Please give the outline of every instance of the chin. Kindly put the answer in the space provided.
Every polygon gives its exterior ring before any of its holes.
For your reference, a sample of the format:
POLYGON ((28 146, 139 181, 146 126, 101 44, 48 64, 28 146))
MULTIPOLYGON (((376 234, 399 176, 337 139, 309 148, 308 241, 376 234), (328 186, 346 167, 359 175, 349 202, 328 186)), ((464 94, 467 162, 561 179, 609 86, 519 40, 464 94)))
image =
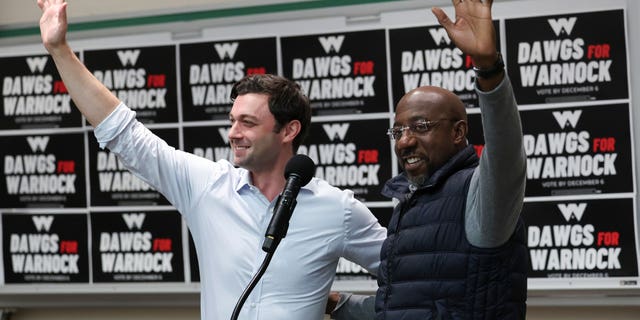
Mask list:
POLYGON ((414 175, 407 175, 409 182, 415 185, 419 186, 423 184, 426 180, 426 175, 412 176, 414 175))

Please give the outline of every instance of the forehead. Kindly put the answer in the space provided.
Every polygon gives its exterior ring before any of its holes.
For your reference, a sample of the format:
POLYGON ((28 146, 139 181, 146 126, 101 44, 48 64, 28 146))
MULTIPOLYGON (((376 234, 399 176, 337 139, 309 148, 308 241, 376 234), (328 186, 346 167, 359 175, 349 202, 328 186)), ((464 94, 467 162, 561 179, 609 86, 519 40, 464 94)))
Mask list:
POLYGON ((240 95, 236 97, 229 115, 232 118, 241 118, 246 117, 261 118, 269 116, 272 116, 268 104, 268 95, 264 94, 248 93, 249 94, 240 95))
POLYGON ((422 119, 428 120, 432 120, 442 116, 446 111, 447 108, 446 101, 438 91, 426 90, 414 90, 400 100, 397 106, 395 114, 395 123, 405 123, 422 119))
POLYGON ((420 120, 432 120, 437 118, 435 109, 426 105, 406 105, 403 107, 399 105, 396 111, 394 119, 395 124, 405 124, 413 122, 420 120))

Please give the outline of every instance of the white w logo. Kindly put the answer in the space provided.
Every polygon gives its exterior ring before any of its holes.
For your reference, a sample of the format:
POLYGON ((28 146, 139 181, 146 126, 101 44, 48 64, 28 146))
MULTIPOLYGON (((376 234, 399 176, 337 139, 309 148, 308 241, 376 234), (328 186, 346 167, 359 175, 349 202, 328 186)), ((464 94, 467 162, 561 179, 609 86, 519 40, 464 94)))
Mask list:
POLYGON ((225 144, 229 144, 229 139, 228 135, 229 135, 230 128, 226 127, 227 128, 221 128, 223 127, 219 128, 218 127, 218 131, 220 135, 225 143, 225 144))
POLYGON ((129 65, 134 66, 136 63, 141 51, 139 49, 135 50, 121 50, 117 51, 117 54, 122 65, 125 66, 129 65))
POLYGON ((571 126, 572 128, 576 127, 582 112, 581 110, 576 110, 574 111, 565 111, 559 112, 557 111, 553 112, 553 115, 560 127, 561 128, 566 128, 567 126, 571 126))
POLYGON ((142 213, 133 213, 129 214, 122 214, 122 217, 125 222, 125 223, 130 230, 134 228, 139 229, 141 229, 146 216, 146 214, 142 213))
POLYGON ((331 141, 333 141, 337 139, 341 140, 341 141, 345 139, 346 134, 349 128, 349 123, 344 123, 340 124, 334 123, 332 124, 323 124, 323 128, 325 132, 331 141))
POLYGON ((574 203, 570 203, 568 204, 559 204, 557 205, 563 216, 568 223, 572 216, 573 218, 574 216, 577 221, 580 221, 583 215, 587 205, 586 203, 580 203, 578 204, 574 203))
POLYGON ((40 151, 44 152, 46 149, 50 137, 48 136, 30 136, 26 138, 31 150, 34 152, 40 151))
POLYGON ((320 42, 325 52, 325 53, 329 54, 331 52, 332 48, 334 52, 338 53, 341 49, 342 44, 344 39, 344 34, 339 36, 319 37, 318 39, 320 42))
POLYGON ((551 27, 556 35, 556 36, 560 36, 563 32, 563 30, 566 35, 570 35, 577 19, 576 17, 572 17, 568 19, 567 18, 553 19, 548 19, 548 22, 551 27))
POLYGON ((215 44, 214 46, 220 59, 223 60, 226 58, 233 59, 234 57, 239 44, 238 42, 232 42, 234 43, 229 43, 215 44))
POLYGON ((26 61, 28 65, 31 72, 32 73, 36 72, 42 73, 47 62, 49 57, 45 56, 43 57, 30 57, 26 58, 26 61))
POLYGON ((432 38, 437 45, 442 45, 446 44, 448 45, 452 42, 451 41, 449 37, 444 28, 432 28, 428 30, 432 38))
POLYGON ((37 231, 41 232, 43 230, 48 232, 50 230, 54 217, 50 215, 51 216, 34 216, 32 217, 32 221, 37 231))

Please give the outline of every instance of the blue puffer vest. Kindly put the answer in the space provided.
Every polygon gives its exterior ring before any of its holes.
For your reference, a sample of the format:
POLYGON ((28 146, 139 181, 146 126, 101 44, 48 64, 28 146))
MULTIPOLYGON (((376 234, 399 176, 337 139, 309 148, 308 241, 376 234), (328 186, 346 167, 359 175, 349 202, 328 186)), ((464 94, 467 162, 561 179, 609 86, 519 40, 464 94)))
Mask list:
POLYGON ((523 222, 519 221, 515 231, 507 243, 497 248, 486 249, 474 247, 466 238, 464 217, 466 198, 473 170, 479 163, 473 147, 469 146, 457 154, 431 176, 427 183, 412 194, 409 190, 409 184, 404 175, 393 178, 384 187, 383 194, 400 199, 388 226, 388 235, 381 250, 381 261, 378 277, 379 287, 376 298, 376 320, 441 319, 524 319, 526 311, 526 286, 527 254, 523 222))

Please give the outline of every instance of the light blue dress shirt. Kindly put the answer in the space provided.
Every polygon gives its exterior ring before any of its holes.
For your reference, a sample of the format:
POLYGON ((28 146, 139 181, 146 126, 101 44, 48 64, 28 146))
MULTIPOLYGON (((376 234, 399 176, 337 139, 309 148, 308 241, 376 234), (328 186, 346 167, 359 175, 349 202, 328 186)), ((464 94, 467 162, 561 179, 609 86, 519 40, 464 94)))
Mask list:
MULTIPOLYGON (((225 159, 215 162, 173 148, 151 132, 135 119, 135 113, 121 103, 112 114, 95 128, 95 135, 101 147, 114 152, 126 167, 165 196, 182 214, 193 236, 198 257, 201 280, 201 319, 206 320, 219 320, 230 319, 234 307, 241 294, 261 264, 265 255, 261 248, 275 201, 270 202, 251 182, 249 172, 244 169, 236 168, 225 159)), ((354 199, 352 192, 338 189, 319 179, 315 178, 300 190, 287 234, 278 247, 267 270, 246 301, 239 318, 255 320, 294 319, 322 319, 339 258, 343 257, 359 264, 375 275, 379 262, 379 252, 386 233, 366 206, 354 199)))

